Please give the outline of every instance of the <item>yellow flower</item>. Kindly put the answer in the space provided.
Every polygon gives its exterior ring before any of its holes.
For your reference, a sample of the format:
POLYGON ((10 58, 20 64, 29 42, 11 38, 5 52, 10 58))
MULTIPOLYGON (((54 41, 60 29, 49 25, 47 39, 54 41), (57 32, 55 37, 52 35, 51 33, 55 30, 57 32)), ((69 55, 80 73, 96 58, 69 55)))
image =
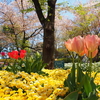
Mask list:
POLYGON ((1 100, 5 100, 7 99, 1 98, 0 99, 1 100))
MULTIPOLYGON (((57 100, 57 96, 62 96, 62 97, 66 95, 67 92, 69 92, 69 88, 68 87, 64 87, 64 83, 65 77, 66 79, 70 71, 70 68, 69 70, 57 69, 50 70, 48 69, 43 69, 43 71, 48 73, 50 75, 46 76, 43 76, 36 73, 32 73, 30 74, 23 72, 19 72, 16 74, 14 74, 10 72, 4 71, 0 71, 0 100, 57 100), (13 88, 16 87, 15 89, 13 88), (2 83, 4 84, 1 84, 2 83)), ((95 79, 95 83, 98 84, 100 84, 100 73, 98 73, 95 79)), ((97 95, 100 97, 100 92, 99 90, 97 95)), ((92 77, 94 76, 95 72, 92 72, 92 77)), ((59 98, 58 100, 64 100, 60 98, 59 98)))

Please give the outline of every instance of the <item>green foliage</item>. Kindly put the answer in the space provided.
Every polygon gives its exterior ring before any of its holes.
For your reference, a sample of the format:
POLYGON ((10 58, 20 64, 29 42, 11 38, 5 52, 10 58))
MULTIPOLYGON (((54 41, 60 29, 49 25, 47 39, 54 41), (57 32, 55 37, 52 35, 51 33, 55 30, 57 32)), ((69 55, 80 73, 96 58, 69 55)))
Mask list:
POLYGON ((25 13, 23 12, 28 13, 35 10, 34 8, 29 8, 27 9, 21 10, 22 13, 25 13))
POLYGON ((43 63, 41 56, 38 52, 33 56, 24 58, 26 59, 21 62, 21 66, 25 66, 21 68, 21 71, 24 71, 30 74, 32 72, 41 73, 41 71, 46 65, 47 64, 43 63))
POLYGON ((66 97, 65 96, 64 100, 77 100, 78 96, 78 92, 76 91, 75 91, 71 93, 66 97))
POLYGON ((3 25, 3 32, 6 33, 14 33, 14 29, 11 27, 5 25, 4 27, 3 25))
MULTIPOLYGON (((66 63, 71 63, 72 62, 72 58, 70 57, 66 58, 68 57, 64 58, 58 58, 57 61, 64 61, 66 63)), ((75 59, 75 62, 78 62, 78 59, 75 59)))
MULTIPOLYGON (((45 74, 46 73, 42 72, 42 69, 47 66, 45 65, 47 64, 43 63, 40 53, 37 52, 37 54, 36 52, 34 56, 26 56, 25 59, 16 59, 18 60, 13 59, 11 60, 12 62, 9 62, 5 69, 8 71, 10 71, 16 73, 19 71, 24 71, 30 74, 32 72, 41 74, 45 74)), ((10 59, 8 60, 10 61, 10 59)))
POLYGON ((78 14, 83 15, 85 15, 87 12, 83 9, 86 9, 81 5, 77 6, 79 7, 74 7, 74 8, 78 14))
POLYGON ((68 6, 68 1, 64 1, 60 3, 57 3, 57 6, 64 6, 64 7, 68 6))
POLYGON ((94 80, 95 77, 93 78, 90 77, 88 73, 84 74, 86 73, 83 73, 82 68, 81 70, 80 66, 77 66, 77 71, 75 68, 75 64, 73 64, 71 71, 71 72, 68 76, 68 78, 64 81, 64 85, 67 87, 69 87, 70 93, 70 94, 66 96, 64 100, 98 100, 98 97, 96 95, 97 91, 96 90, 97 86, 95 85, 94 80), (71 97, 72 96, 74 97, 71 97))
POLYGON ((0 59, 0 62, 10 63, 8 62, 14 63, 14 60, 12 59, 6 58, 8 59, 0 59))
POLYGON ((64 85, 65 87, 69 87, 70 92, 76 91, 75 90, 76 86, 75 81, 75 65, 73 65, 71 72, 68 76, 68 78, 64 81, 64 85))
MULTIPOLYGON (((21 68, 20 65, 18 64, 19 61, 18 60, 13 60, 13 63, 12 62, 8 63, 8 65, 6 66, 6 68, 2 68, 6 70, 12 72, 16 74, 17 72, 20 71, 21 68)), ((5 66, 4 67, 5 67, 5 66)))
POLYGON ((95 33, 95 28, 99 26, 97 26, 98 24, 96 26, 96 21, 99 19, 97 17, 94 12, 93 14, 92 11, 93 9, 88 8, 81 5, 79 5, 74 7, 73 8, 72 10, 76 17, 75 21, 73 23, 73 27, 69 30, 67 32, 69 35, 69 37, 73 37, 79 35, 83 35, 81 36, 88 34, 92 34, 90 33, 94 31, 95 33))
POLYGON ((47 1, 48 0, 39 0, 39 4, 40 2, 41 6, 45 6, 45 5, 47 1))
POLYGON ((95 6, 95 8, 100 7, 100 3, 97 3, 95 6))
POLYGON ((47 12, 47 8, 49 8, 50 10, 50 8, 47 3, 47 0, 39 0, 39 2, 41 6, 41 8, 44 14, 47 12))

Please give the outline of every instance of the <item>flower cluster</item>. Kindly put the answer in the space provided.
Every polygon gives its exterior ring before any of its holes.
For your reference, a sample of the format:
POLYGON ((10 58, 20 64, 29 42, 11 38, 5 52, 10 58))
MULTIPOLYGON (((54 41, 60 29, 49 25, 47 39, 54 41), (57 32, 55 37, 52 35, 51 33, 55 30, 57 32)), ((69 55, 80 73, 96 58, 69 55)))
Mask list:
POLYGON ((7 54, 5 52, 1 52, 0 55, 5 56, 7 54))
POLYGON ((46 69, 42 70, 50 75, 46 76, 43 76, 36 73, 32 73, 30 74, 23 72, 19 72, 16 74, 15 74, 11 72, 7 72, 6 70, 0 71, 0 100, 2 99, 3 100, 62 100, 64 99, 61 99, 65 94, 69 92, 69 88, 68 87, 64 87, 64 79, 67 78, 68 74, 69 74, 70 70, 57 69, 51 70, 53 71, 46 69), (59 96, 61 97, 58 99, 58 97, 59 96))
POLYGON ((96 35, 88 35, 84 37, 78 36, 77 36, 72 39, 70 39, 67 41, 65 43, 66 48, 70 51, 78 53, 81 57, 82 56, 85 54, 87 57, 91 58, 94 58, 98 52, 98 47, 100 44, 100 38, 96 35))
POLYGON ((24 58, 26 54, 26 50, 19 50, 21 51, 16 51, 8 52, 8 56, 15 59, 21 58, 22 60, 24 58))
POLYGON ((72 56, 73 59, 72 60, 73 62, 71 63, 73 63, 71 71, 69 75, 68 74, 68 78, 64 81, 65 86, 68 86, 70 91, 71 96, 66 95, 66 100, 70 98, 71 98, 72 95, 74 95, 72 100, 74 100, 75 97, 76 97, 80 100, 87 99, 91 100, 94 95, 94 99, 97 100, 98 98, 97 93, 97 89, 98 85, 95 83, 94 82, 95 76, 96 76, 98 72, 92 77, 94 78, 91 78, 92 74, 92 58, 93 58, 97 55, 98 51, 98 48, 100 44, 100 38, 96 35, 86 35, 88 36, 80 37, 82 36, 77 36, 72 39, 70 39, 64 43, 66 47, 69 51, 77 53, 79 55, 77 59, 78 59, 77 64, 75 64, 74 59, 74 54, 72 53, 71 52, 72 56), (82 68, 82 63, 80 58, 82 58, 79 56, 83 56, 86 55, 89 59, 87 60, 90 60, 85 63, 86 69, 84 74, 84 70, 82 68), (79 96, 78 92, 80 92, 81 90, 81 94, 79 96), (76 84, 79 83, 78 85, 76 84), (74 92, 75 90, 76 92, 74 92), (75 93, 75 95, 73 94, 75 93))
MULTIPOLYGON (((36 73, 32 73, 30 74, 23 72, 19 72, 16 74, 15 74, 11 72, 7 72, 6 70, 0 71, 0 100, 63 100, 63 98, 60 97, 64 97, 67 94, 65 93, 69 93, 69 89, 68 87, 64 87, 63 81, 64 83, 64 81, 67 77, 70 72, 70 70, 56 69, 51 70, 45 69, 43 69, 43 71, 48 73, 50 75, 48 76, 43 76, 36 73), (58 96, 61 98, 57 98, 58 96)), ((95 83, 99 85, 100 85, 100 73, 98 73, 95 79, 95 83)), ((100 97, 100 92, 99 90, 97 95, 100 97)), ((95 73, 94 71, 92 74, 92 78, 95 74, 95 73)))

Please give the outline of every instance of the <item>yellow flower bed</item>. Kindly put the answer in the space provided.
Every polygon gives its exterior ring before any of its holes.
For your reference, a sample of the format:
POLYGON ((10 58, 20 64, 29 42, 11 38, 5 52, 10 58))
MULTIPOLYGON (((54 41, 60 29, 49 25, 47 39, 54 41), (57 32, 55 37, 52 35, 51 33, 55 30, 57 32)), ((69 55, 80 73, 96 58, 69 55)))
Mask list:
MULTIPOLYGON (((67 76, 70 71, 70 70, 57 69, 53 70, 46 70, 46 69, 42 71, 46 72, 50 74, 47 76, 43 76, 36 73, 31 73, 31 75, 27 74, 29 73, 21 72, 16 73, 18 74, 13 74, 12 72, 8 72, 4 70, 5 71, 0 71, 0 100, 56 100, 57 96, 64 96, 68 91, 68 87, 64 87, 64 84, 63 83, 65 78, 67 78, 67 76)), ((60 98, 59 100, 61 100, 60 98)))
MULTIPOLYGON (((70 71, 70 70, 57 69, 51 70, 44 69, 43 71, 48 73, 50 75, 46 76, 43 76, 36 73, 31 73, 30 75, 27 73, 23 72, 19 72, 16 74, 14 74, 14 73, 3 70, 4 71, 0 71, 0 100, 63 100, 64 99, 58 98, 60 99, 57 99, 57 96, 61 96, 62 98, 66 93, 70 92, 69 91, 68 87, 64 87, 64 83, 65 77, 66 79, 68 75, 70 71)), ((96 85, 97 84, 100 84, 100 74, 98 74, 95 80, 96 85)), ((98 90, 98 96, 100 92, 98 90)))

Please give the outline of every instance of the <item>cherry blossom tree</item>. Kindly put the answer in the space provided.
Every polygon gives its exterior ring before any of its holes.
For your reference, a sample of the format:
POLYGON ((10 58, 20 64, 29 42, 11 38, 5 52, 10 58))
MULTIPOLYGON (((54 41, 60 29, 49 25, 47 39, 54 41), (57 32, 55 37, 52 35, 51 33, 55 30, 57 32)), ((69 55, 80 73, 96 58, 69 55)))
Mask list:
MULTIPOLYGON (((31 38, 38 35, 36 34, 40 34, 40 32, 43 28, 43 59, 44 63, 48 63, 47 69, 48 67, 49 69, 53 68, 54 58, 54 54, 55 46, 54 48, 55 40, 55 34, 58 37, 55 33, 57 33, 57 31, 55 31, 55 22, 58 22, 56 21, 55 20, 56 1, 58 0, 32 0, 31 2, 27 0, 16 0, 14 1, 8 5, 4 3, 0 3, 0 7, 2 8, 0 11, 1 18, 0 22, 2 23, 4 31, 5 34, 14 41, 17 48, 17 49, 21 48, 22 49, 26 47, 29 47, 29 44, 27 44, 28 40, 30 40, 32 44, 33 43, 32 39, 34 38, 31 38)), ((63 25, 63 31, 65 31, 64 27, 67 25, 64 25, 64 21, 61 22, 63 23, 58 24, 58 26, 63 25)), ((57 27, 56 29, 58 30, 57 27)), ((60 34, 59 37, 61 36, 60 34)), ((62 28, 61 29, 62 31, 62 28)), ((61 33, 62 35, 62 32, 61 33)))
POLYGON ((19 48, 22 49, 23 49, 27 47, 30 48, 34 48, 33 49, 35 48, 31 47, 30 42, 30 41, 32 42, 33 37, 34 37, 39 34, 40 34, 40 32, 42 29, 41 25, 40 25, 37 17, 35 12, 33 11, 29 12, 31 11, 24 11, 33 5, 29 2, 27 1, 29 0, 16 0, 12 2, 8 5, 5 3, 0 2, 0 22, 2 25, 3 29, 3 33, 5 33, 5 35, 11 39, 15 44, 18 50, 19 48))

